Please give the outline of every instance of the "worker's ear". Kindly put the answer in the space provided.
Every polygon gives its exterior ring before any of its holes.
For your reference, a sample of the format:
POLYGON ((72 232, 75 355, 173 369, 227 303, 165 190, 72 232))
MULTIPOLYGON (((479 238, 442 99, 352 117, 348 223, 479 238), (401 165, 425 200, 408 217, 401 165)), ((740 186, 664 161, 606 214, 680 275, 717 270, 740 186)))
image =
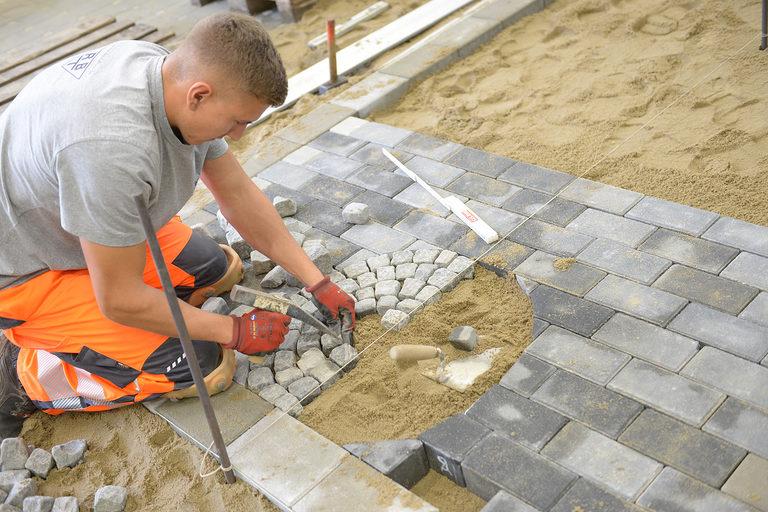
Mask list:
POLYGON ((189 88, 188 87, 186 102, 189 109, 194 111, 205 101, 209 99, 213 92, 211 85, 208 83, 203 81, 194 82, 189 88))

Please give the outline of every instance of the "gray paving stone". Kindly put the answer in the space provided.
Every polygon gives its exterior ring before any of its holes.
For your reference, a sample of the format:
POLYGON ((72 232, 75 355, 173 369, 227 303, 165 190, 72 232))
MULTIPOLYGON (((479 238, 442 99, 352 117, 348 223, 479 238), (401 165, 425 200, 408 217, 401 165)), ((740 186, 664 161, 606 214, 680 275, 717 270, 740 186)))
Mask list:
POLYGON ((491 245, 488 244, 473 231, 468 230, 465 234, 450 246, 449 249, 469 258, 478 258, 482 256, 480 263, 498 273, 498 271, 509 272, 522 262, 534 252, 534 250, 522 245, 505 240, 502 240, 491 245))
POLYGON ((536 392, 531 395, 531 399, 551 407, 572 419, 576 420, 601 433, 615 439, 640 412, 643 408, 639 403, 604 388, 574 374, 562 370, 558 370, 546 380, 536 392))
POLYGON ((369 443, 360 443, 342 446, 348 451, 386 476, 404 487, 409 489, 424 477, 429 469, 428 463, 422 442, 415 439, 401 439, 397 440, 388 440, 369 443))
POLYGON ((473 449, 462 464, 468 490, 486 500, 490 500, 499 490, 504 490, 541 510, 548 510, 571 484, 576 479, 576 475, 506 437, 495 433, 487 436, 473 449))
POLYGON ((492 178, 496 178, 517 162, 516 160, 496 155, 471 148, 464 147, 444 161, 448 164, 492 178))
POLYGON ((354 225, 342 234, 341 238, 348 241, 379 254, 402 250, 414 241, 414 237, 402 232, 374 222, 369 222, 368 224, 362 225, 354 225))
POLYGON ((739 316, 739 318, 758 324, 764 327, 768 327, 768 292, 761 292, 742 312, 739 316))
POLYGON ((702 236, 702 238, 734 247, 754 253, 759 255, 768 257, 768 227, 760 226, 736 219, 726 217, 722 217, 715 222, 702 236))
POLYGON ((334 104, 354 109, 359 117, 364 118, 369 116, 373 111, 387 106, 395 101, 408 91, 408 79, 381 72, 374 72, 362 80, 340 93, 331 100, 334 104))
POLYGON ((768 258, 759 256, 746 252, 741 252, 720 274, 721 277, 726 277, 764 290, 768 290, 768 258))
POLYGON ((736 249, 665 229, 660 229, 654 233, 640 246, 640 250, 649 253, 692 267, 712 273, 717 274, 739 253, 736 249))
POLYGON ((700 235, 718 219, 719 215, 715 213, 660 199, 646 196, 639 201, 631 210, 626 213, 626 217, 696 236, 700 235))
MULTIPOLYGON (((342 215, 342 209, 324 201, 320 200, 315 200, 310 203, 300 207, 295 217, 296 218, 330 234, 338 236, 350 229, 350 225, 343 220, 342 215)), ((362 226, 353 226, 357 228, 362 226)))
POLYGON ((599 183, 581 178, 573 182, 561 193, 561 197, 581 203, 585 205, 619 215, 623 215, 630 209, 643 197, 642 194, 622 189, 609 185, 599 183))
POLYGON ((593 334, 614 314, 613 310, 586 300, 544 285, 535 288, 530 296, 535 317, 564 328, 587 337, 593 334))
MULTIPOLYGON (((523 222, 524 218, 520 215, 473 200, 469 200, 466 204, 471 209, 484 221, 502 237, 523 222)), ((451 216, 450 220, 460 220, 455 216, 451 216)))
POLYGON ((757 289, 728 279, 715 276, 706 272, 675 264, 666 271, 654 284, 655 288, 661 289, 734 315, 738 314, 758 293, 757 289))
POLYGON ((596 482, 628 500, 632 501, 659 472, 663 466, 650 458, 631 449, 576 422, 569 422, 542 451, 542 453, 564 467, 596 482))
POLYGON ((583 296, 604 277, 606 273, 586 265, 573 261, 566 270, 559 270, 555 265, 560 258, 542 251, 537 251, 515 269, 515 273, 578 296, 583 296))
POLYGON ((464 17, 459 19, 451 26, 451 30, 440 32, 430 39, 430 44, 454 49, 457 53, 459 58, 464 58, 472 53, 481 45, 489 41, 502 29, 501 25, 499 21, 472 17, 464 17))
POLYGON ((503 27, 508 27, 524 17, 539 11, 547 5, 537 0, 517 0, 512 2, 506 1, 500 1, 492 2, 473 12, 471 16, 475 17, 494 20, 500 22, 503 27))
POLYGON ((277 137, 270 137, 254 146, 254 150, 240 156, 239 159, 243 164, 243 168, 248 176, 252 178, 269 166, 273 164, 300 147, 300 145, 277 137))
POLYGON ((305 205, 314 200, 313 196, 301 192, 278 184, 271 184, 267 187, 261 189, 271 202, 277 197, 283 197, 294 200, 299 207, 305 205))
POLYGON ((467 416, 487 426, 499 434, 507 436, 516 442, 534 451, 539 451, 563 426, 567 422, 566 418, 554 411, 527 399, 501 386, 497 385, 492 387, 477 400, 466 412, 467 416))
POLYGON ((392 148, 393 148, 415 132, 375 122, 367 122, 354 130, 350 135, 357 138, 392 148))
POLYGON ((653 408, 661 411, 692 425, 699 427, 704 423, 711 413, 725 398, 723 394, 683 376, 672 373, 638 359, 633 359, 608 383, 608 388, 635 399, 653 408))
POLYGON ((384 73, 409 79, 413 84, 421 81, 431 74, 443 69, 458 59, 458 53, 455 49, 434 45, 428 43, 419 47, 418 51, 406 53, 397 57, 382 67, 380 71, 384 73))
POLYGON ((517 162, 498 177, 499 180, 509 182, 527 188, 550 194, 554 194, 558 192, 575 178, 571 175, 549 169, 524 162, 517 162))
MULTIPOLYGON (((369 165, 390 171, 395 171, 398 167, 383 154, 382 150, 385 146, 374 143, 367 143, 366 145, 351 155, 350 158, 369 165)), ((408 162, 413 156, 403 151, 391 149, 390 153, 402 163, 408 162)), ((397 176, 407 178, 410 183, 412 181, 403 174, 396 174, 397 176)))
POLYGON ((698 352, 699 343, 692 339, 624 314, 619 313, 615 315, 593 335, 593 339, 634 356, 655 364, 673 372, 677 372, 698 352))
POLYGON ((609 239, 631 247, 636 247, 652 233, 657 227, 591 208, 589 208, 567 225, 567 229, 579 232, 597 238, 609 239))
POLYGON ((331 128, 342 120, 355 114, 355 110, 331 104, 323 104, 277 132, 276 135, 281 138, 300 144, 306 144, 331 128))
POLYGON ((532 331, 532 340, 535 340, 550 324, 547 322, 538 318, 534 318, 534 321, 532 331))
POLYGON ((385 196, 369 190, 366 190, 356 197, 356 201, 368 205, 371 218, 380 223, 390 227, 404 218, 407 214, 413 210, 413 207, 385 196))
POLYGON ((586 206, 557 197, 553 198, 551 195, 528 189, 523 189, 505 203, 502 207, 511 211, 520 213, 526 216, 532 216, 543 221, 563 227, 585 210, 586 206))
POLYGON ((466 486, 462 467, 462 463, 472 448, 491 432, 490 429, 463 414, 456 414, 420 434, 418 438, 424 445, 430 467, 437 472, 445 476, 462 487, 466 486))
POLYGON ((533 219, 526 222, 509 235, 509 239, 518 243, 553 254, 570 257, 574 256, 587 246, 594 238, 547 223, 533 219))
POLYGON ((618 242, 601 239, 596 239, 578 255, 576 259, 607 271, 638 282, 645 285, 649 285, 671 265, 671 261, 639 251, 618 242))
POLYGON ((761 510, 768 510, 768 460, 756 456, 752 454, 748 454, 744 460, 722 488, 724 492, 733 496, 761 510))
POLYGON ((348 156, 365 145, 365 141, 344 135, 328 131, 313 140, 307 145, 313 148, 343 156, 348 156))
POLYGON ((583 478, 579 478, 576 482, 566 493, 551 510, 551 512, 607 511, 616 512, 641 512, 642 509, 627 501, 605 490, 583 478))
POLYGON ((768 410, 768 368, 711 347, 704 347, 699 352, 682 370, 680 374, 695 380, 762 408, 768 410))
MULTIPOLYGON (((456 143, 425 135, 418 133, 413 133, 397 145, 395 149, 401 149, 410 153, 424 157, 429 161, 442 161, 460 149, 462 146, 456 143)), ((417 172, 419 170, 413 167, 414 161, 410 161, 409 168, 417 172)), ((431 184, 427 177, 420 174, 423 179, 431 184)))
POLYGON ((264 170, 258 177, 289 188, 298 190, 303 185, 316 176, 317 173, 296 165, 291 164, 283 161, 279 161, 264 170))
POLYGON ((630 356, 556 326, 550 326, 526 349, 528 353, 545 360, 563 369, 576 373, 585 378, 599 384, 604 385, 613 378, 616 374, 629 360, 630 356))
POLYGON ((768 458, 768 443, 766 443, 765 433, 768 432, 768 413, 752 405, 732 397, 728 397, 724 403, 704 425, 703 430, 712 433, 764 458, 768 458))
POLYGON ((420 211, 414 211, 407 216, 395 225, 394 229, 413 235, 417 239, 424 240, 443 248, 447 248, 468 230, 469 228, 462 224, 458 224, 442 218, 420 211))
POLYGON ((539 512, 521 500, 506 492, 507 491, 500 490, 487 503, 479 512, 539 512))
POLYGON ((334 236, 318 229, 312 229, 306 233, 308 240, 313 239, 322 240, 325 247, 328 251, 330 256, 332 265, 337 265, 346 260, 351 256, 361 250, 360 246, 348 241, 343 240, 337 236, 334 236))
POLYGON ((300 191, 328 202, 338 207, 342 207, 357 197, 363 190, 363 188, 325 175, 317 175, 300 187, 300 191))
POLYGON ((719 488, 745 456, 746 451, 716 437, 651 409, 646 409, 627 429, 620 437, 619 441, 698 480, 714 487, 719 488))
POLYGON ((374 166, 367 165, 347 178, 347 182, 351 183, 391 198, 412 184, 412 180, 404 176, 400 176, 389 170, 384 170, 374 166))
POLYGON ((342 180, 346 178, 363 165, 361 162, 337 155, 331 153, 321 152, 321 154, 311 159, 302 165, 306 168, 321 174, 342 180))
POLYGON ((499 207, 503 204, 522 188, 471 172, 467 172, 462 175, 447 187, 447 190, 458 194, 462 194, 484 203, 499 207))
POLYGON ((750 507, 708 486, 693 479, 670 467, 665 467, 661 473, 642 494, 637 500, 637 504, 652 510, 667 512, 754 512, 750 507))
MULTIPOLYGON (((446 217, 451 213, 449 209, 444 206, 439 202, 417 183, 413 183, 393 198, 397 201, 411 206, 414 208, 429 210, 442 217, 446 217)), ((447 196, 449 194, 436 188, 437 193, 443 196, 447 196)))
POLYGON ((499 382, 499 385, 511 390, 524 397, 530 397, 548 377, 556 371, 555 367, 527 353, 523 353, 516 362, 512 365, 499 382))
POLYGON ((699 304, 691 303, 669 324, 669 329, 691 337, 707 344, 753 361, 759 362, 768 352, 768 328, 732 316, 699 304))
POLYGON ((647 320, 658 325, 664 325, 686 305, 687 300, 662 290, 654 289, 614 275, 609 274, 586 294, 586 298, 615 309, 647 320))

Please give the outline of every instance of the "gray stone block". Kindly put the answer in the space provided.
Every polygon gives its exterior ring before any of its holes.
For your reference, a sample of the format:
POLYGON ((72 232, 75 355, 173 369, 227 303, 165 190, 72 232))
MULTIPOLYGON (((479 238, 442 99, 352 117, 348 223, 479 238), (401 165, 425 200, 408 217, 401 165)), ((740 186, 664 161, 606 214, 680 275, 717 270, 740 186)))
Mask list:
POLYGON ((383 108, 393 103, 407 92, 409 83, 407 79, 380 72, 375 72, 333 98, 332 103, 338 105, 352 109, 362 118, 369 116, 374 110, 383 108))
POLYGON ((342 216, 345 222, 356 224, 363 224, 367 223, 370 217, 370 212, 368 206, 362 203, 352 202, 345 206, 342 211, 342 216))
POLYGON ((201 308, 202 310, 222 315, 229 315, 229 307, 227 303, 223 298, 219 297, 210 297, 202 304, 201 308))
POLYGON ((418 267, 417 263, 405 263, 398 265, 395 269, 395 279, 402 281, 411 278, 413 278, 418 267))
POLYGON ((383 145, 392 148, 414 133, 412 131, 375 122, 366 122, 354 130, 350 135, 354 137, 383 145))
POLYGON ((338 365, 327 360, 309 369, 308 374, 320 383, 322 391, 328 389, 343 376, 343 374, 338 365))
POLYGON ((433 304, 437 302, 441 299, 442 293, 438 287, 428 284, 419 292, 414 299, 424 304, 425 307, 429 305, 433 304))
POLYGON ((379 268, 391 265, 390 264, 390 256, 387 254, 381 254, 367 259, 367 264, 371 272, 377 272, 379 268))
POLYGON ((294 215, 297 211, 298 208, 296 203, 293 199, 287 198, 280 196, 276 196, 273 200, 273 205, 281 217, 288 217, 294 215))
POLYGON ((756 456, 752 454, 748 454, 744 460, 739 466, 723 487, 723 491, 759 509, 765 509, 768 498, 768 460, 756 456))
POLYGON ((734 315, 739 314, 758 293, 758 289, 727 279, 723 278, 695 269, 676 264, 666 271, 654 284, 655 288, 661 289, 734 315))
POLYGON ((289 393, 286 389, 281 386, 277 384, 273 384, 264 388, 258 393, 259 397, 274 405, 275 405, 277 400, 282 396, 289 393))
POLYGON ((319 336, 318 338, 317 346, 309 348, 300 354, 300 358, 297 362, 297 366, 306 374, 308 374, 311 368, 325 361, 325 357, 319 347, 319 336))
POLYGON ((420 434, 418 438, 423 444, 426 452, 430 467, 434 470, 450 479, 458 485, 464 487, 466 486, 462 467, 462 462, 473 447, 492 431, 488 428, 463 414, 456 414, 420 434))
POLYGON ((405 299, 415 299, 419 292, 423 289, 426 284, 425 281, 413 278, 406 278, 403 283, 398 295, 398 298, 402 300, 405 299))
POLYGON ((585 298, 606 306, 649 321, 658 325, 664 325, 686 305, 687 300, 662 290, 652 288, 609 274, 586 294, 585 298))
POLYGON ((556 255, 570 257, 574 256, 586 247, 594 238, 547 223, 532 219, 523 224, 510 235, 509 239, 518 243, 556 255))
POLYGON ((41 496, 29 496, 25 498, 22 503, 22 512, 51 512, 54 501, 54 497, 45 496, 41 496))
POLYGON ((425 283, 438 267, 437 265, 433 264, 423 263, 418 266, 413 276, 416 280, 421 281, 425 283))
MULTIPOLYGON (((429 184, 435 187, 444 187, 454 181, 467 172, 462 169, 419 156, 417 156, 408 161, 408 168, 429 184)), ((399 175, 405 176, 406 175, 399 168, 394 172, 399 175)))
POLYGON ((361 317, 376 313, 377 313, 377 306, 376 299, 370 296, 369 298, 358 300, 355 305, 355 312, 357 317, 361 317))
POLYGON ((305 248, 305 252, 310 259, 318 268, 323 274, 330 274, 332 270, 332 259, 329 250, 322 245, 313 245, 313 246, 305 248))
POLYGON ((575 178, 571 175, 523 162, 517 162, 500 176, 498 180, 509 182, 527 188, 550 194, 555 194, 575 178))
POLYGON ((61 444, 53 446, 51 452, 56 464, 57 468, 60 469, 67 467, 73 467, 84 461, 85 463, 85 453, 88 448, 86 440, 74 440, 61 444))
POLYGON ((638 282, 645 285, 649 285, 653 282, 671 265, 671 261, 636 250, 617 242, 600 239, 596 239, 577 256, 578 260, 615 274, 638 282))
MULTIPOLYGON (((427 158, 423 159, 430 162, 435 161, 440 162, 461 148, 459 144, 447 141, 418 133, 413 133, 397 145, 397 148, 427 158)), ((408 167, 415 171, 421 171, 417 167, 413 166, 413 161, 411 161, 408 167)), ((421 174, 421 177, 430 184, 434 184, 421 174)))
MULTIPOLYGON (((34 479, 26 478, 14 484, 9 493, 5 501, 5 504, 21 508, 25 498, 36 495, 38 492, 38 487, 34 479)), ((97 508, 94 512, 98 512, 97 508)))
POLYGON ((642 509, 634 505, 630 502, 615 495, 592 483, 588 479, 580 478, 576 482, 565 494, 551 510, 551 512, 576 512, 581 511, 642 512, 642 509))
POLYGON ((501 489, 519 497, 540 510, 548 510, 571 484, 576 479, 576 475, 556 464, 514 442, 507 437, 492 433, 484 438, 470 453, 462 464, 468 490, 488 501, 501 489), (525 472, 518 469, 525 468, 525 472))
POLYGON ((589 208, 567 225, 567 229, 598 238, 605 238, 632 247, 636 247, 658 228, 654 226, 597 210, 589 208))
POLYGON ((341 121, 355 114, 355 110, 329 103, 318 107, 291 124, 277 132, 276 136, 298 144, 306 144, 328 130, 341 121))
POLYGON ((502 434, 531 450, 538 451, 560 430, 567 421, 565 417, 550 409, 525 398, 499 385, 492 387, 477 400, 466 412, 467 416, 489 427, 498 434, 502 434))
POLYGON ((445 163, 489 177, 496 178, 518 161, 512 159, 503 157, 471 148, 464 147, 450 157, 445 160, 445 163))
POLYGON ((367 288, 373 291, 373 287, 377 284, 378 279, 376 274, 372 272, 365 272, 357 277, 357 282, 360 288, 367 288))
POLYGON ((382 317, 382 326, 388 330, 400 331, 410 322, 410 316, 406 312, 395 309, 389 309, 382 317))
POLYGON ((664 229, 660 229, 654 233, 640 246, 640 250, 692 267, 711 273, 717 274, 738 254, 738 250, 733 248, 680 233, 664 229))
MULTIPOLYGON (((523 216, 504 210, 499 207, 495 207, 475 200, 470 200, 465 204, 471 209, 483 220, 502 237, 514 229, 525 220, 523 216)), ((454 215, 449 219, 458 221, 459 219, 454 215)))
POLYGON ((427 282, 427 284, 435 287, 444 292, 450 291, 458 284, 459 278, 457 274, 451 271, 447 269, 437 269, 430 277, 427 282))
POLYGON ((303 412, 303 408, 296 397, 289 393, 285 393, 277 398, 274 403, 275 407, 295 418, 299 416, 303 412))
POLYGON ((551 325, 525 350, 530 354, 545 360, 566 370, 576 373, 585 378, 604 386, 629 360, 630 356, 556 326, 551 325))
POLYGON ((284 388, 288 388, 290 384, 304 377, 303 372, 298 368, 293 366, 279 371, 275 372, 275 382, 279 385, 284 388))
POLYGON ((388 311, 392 309, 396 309, 399 302, 399 299, 395 296, 383 296, 377 300, 376 305, 376 311, 379 315, 383 317, 386 313, 388 311))
POLYGON ((315 378, 308 376, 296 380, 287 386, 288 391, 299 400, 302 406, 306 406, 321 394, 321 390, 320 383, 315 378))
POLYGON ((479 512, 538 512, 538 511, 524 502, 505 491, 499 490, 486 504, 479 512))
POLYGON ((586 206, 544 193, 528 189, 523 189, 509 200, 502 206, 505 209, 538 219, 558 226, 563 227, 585 210, 586 206))
POLYGON ((273 365, 273 369, 275 373, 296 366, 296 354, 291 351, 283 350, 276 353, 273 365))
POLYGON ((287 335, 286 333, 284 340, 277 349, 283 351, 290 351, 295 352, 297 348, 298 340, 300 336, 300 332, 297 330, 291 330, 287 335))
POLYGON ((458 52, 454 49, 430 44, 426 44, 419 47, 419 51, 406 53, 401 55, 389 62, 380 70, 384 73, 408 79, 411 82, 416 83, 421 81, 428 76, 446 67, 458 59, 458 52))
MULTIPOLYGON (((409 245, 416 239, 412 236, 375 222, 370 222, 364 225, 354 225, 341 235, 342 239, 347 240, 376 253, 387 253, 403 249, 409 245)), ((371 268, 372 271, 376 269, 371 268)))
POLYGON ((541 251, 537 251, 515 269, 515 273, 577 296, 583 296, 607 275, 604 272, 574 261, 565 266, 565 270, 558 269, 558 264, 562 259, 557 256, 551 255, 541 251))
POLYGON ((396 309, 411 315, 416 312, 422 309, 422 303, 414 299, 404 299, 397 303, 396 309))
MULTIPOLYGON (((374 165, 367 165, 346 179, 348 182, 367 189, 387 197, 391 198, 412 184, 412 179, 395 173, 390 169, 383 169, 374 165)), ((377 145, 378 150, 377 155, 380 155, 380 146, 377 145)), ((392 165, 387 159, 386 164, 392 165)))
POLYGON ((403 250, 401 251, 396 251, 391 255, 391 259, 390 264, 396 266, 406 263, 412 263, 413 261, 414 252, 410 250, 403 250))
POLYGON ((348 156, 364 145, 365 141, 352 137, 328 131, 319 136, 313 140, 307 145, 313 148, 343 156, 348 156))
POLYGON ((527 398, 536 391, 545 380, 556 371, 555 367, 524 352, 515 363, 509 369, 498 384, 519 394, 527 398))
POLYGON ((458 278, 463 279, 472 279, 474 276, 474 268, 475 262, 467 257, 461 256, 457 256, 446 268, 449 272, 453 272, 457 274, 458 278))
MULTIPOLYGON (((357 170, 362 167, 362 163, 353 159, 339 156, 330 153, 321 152, 303 163, 304 167, 330 178, 338 180, 344 180, 357 170)), ((300 187, 309 193, 308 184, 319 177, 317 175, 300 187)))
POLYGON ((765 441, 765 432, 768 432, 768 413, 761 409, 729 396, 703 427, 704 431, 712 433, 764 458, 768 458, 768 445, 765 441))
POLYGON ((434 264, 440 268, 444 268, 448 266, 458 255, 453 251, 447 250, 442 250, 439 255, 435 259, 434 264))
POLYGON ((619 215, 623 215, 635 205, 643 196, 639 193, 626 190, 610 185, 603 184, 581 178, 579 178, 573 182, 561 193, 561 197, 581 203, 585 205, 619 215))
MULTIPOLYGON (((275 383, 273 373, 271 369, 267 367, 258 367, 250 370, 247 380, 247 385, 248 389, 255 393, 259 393, 263 389, 268 386, 275 383)), ((280 352, 287 353, 286 351, 282 351, 280 352)))
POLYGON ((532 331, 532 340, 535 340, 550 324, 538 318, 534 317, 534 321, 532 331))
POLYGON ((4 471, 13 470, 21 470, 25 468, 25 464, 30 456, 30 448, 22 437, 10 437, 2 440, 0 444, 0 470, 4 471))
POLYGON ((394 226, 395 229, 409 234, 421 240, 424 240, 441 247, 448 247, 461 236, 466 233, 469 228, 463 224, 458 224, 452 221, 438 217, 422 211, 413 211, 394 226))
POLYGON ((355 368, 359 360, 358 351, 352 346, 346 343, 345 343, 332 350, 329 357, 330 361, 340 367, 344 372, 348 372, 355 368))
POLYGON ((449 335, 449 342, 455 347, 461 350, 472 351, 476 347, 478 338, 477 333, 473 327, 469 326, 460 326, 452 329, 449 335))
POLYGON ((396 280, 396 267, 390 265, 379 267, 376 271, 376 278, 378 282, 392 281, 396 280))
POLYGON ((701 504, 708 510, 720 512, 753 512, 750 507, 704 484, 693 479, 670 467, 666 467, 637 500, 637 504, 651 510, 689 511, 692 504, 701 504))
POLYGON ((53 507, 51 512, 79 512, 79 503, 77 497, 67 496, 62 497, 55 497, 53 507))
POLYGON ((349 278, 356 278, 363 274, 370 272, 365 261, 356 261, 344 266, 343 271, 345 275, 349 278))
POLYGON ((741 252, 720 274, 720 276, 735 280, 764 290, 768 290, 768 258, 759 256, 746 252, 741 252))
POLYGON ((683 472, 711 486, 719 488, 745 456, 746 451, 690 426, 651 409, 646 409, 627 429, 618 440, 636 450, 683 472))
POLYGON ((16 470, 0 471, 0 489, 8 494, 15 484, 30 477, 30 472, 25 469, 20 470, 16 470))
POLYGON ((321 349, 326 357, 330 356, 331 351, 337 347, 342 344, 341 339, 327 334, 321 334, 321 349))
POLYGON ((465 195, 478 201, 499 207, 503 204, 515 194, 521 190, 521 188, 504 182, 471 172, 466 172, 447 187, 447 190, 455 193, 465 195))
MULTIPOLYGON (((409 489, 424 477, 429 469, 427 458, 422 442, 415 439, 404 439, 400 440, 391 440, 368 443, 361 443, 360 447, 365 447, 359 457, 365 462, 383 474, 404 487, 409 489)), ((343 447, 351 451, 349 445, 343 447)))
MULTIPOLYGON (((442 217, 446 217, 450 215, 450 209, 447 208, 417 183, 414 183, 394 197, 394 200, 410 206, 414 209, 432 212, 437 216, 442 217)), ((441 195, 446 196, 451 194, 435 187, 436 192, 441 195)), ((466 200, 466 198, 461 198, 459 199, 466 200)))
POLYGON ((342 180, 344 179, 322 175, 317 175, 302 186, 299 190, 300 191, 330 203, 338 207, 342 207, 350 201, 356 198, 364 189, 342 180))
POLYGON ((392 279, 390 280, 381 280, 376 283, 374 290, 374 295, 377 300, 384 296, 397 296, 400 291, 402 286, 400 282, 396 280, 392 279))
POLYGON ((350 228, 349 224, 343 221, 340 208, 324 201, 320 200, 316 200, 300 207, 296 215, 296 218, 314 227, 332 235, 339 236, 350 228))
POLYGON ((638 403, 566 371, 558 370, 531 395, 531 399, 544 404, 568 416, 609 437, 615 439, 638 414, 644 408, 638 403))
POLYGON ((704 343, 753 361, 758 362, 768 353, 768 328, 757 325, 753 323, 707 307, 696 303, 690 303, 669 325, 669 329, 691 337, 704 343))
POLYGON ((272 270, 267 273, 262 279, 260 284, 262 288, 273 289, 278 288, 284 284, 288 275, 286 271, 280 266, 275 266, 272 270))
POLYGON ((649 406, 697 427, 701 426, 711 413, 725 398, 724 394, 699 384, 693 380, 664 370, 656 366, 633 358, 608 385, 610 389, 635 399, 649 406))
POLYGON ((53 468, 55 464, 53 457, 49 452, 40 448, 35 448, 29 456, 24 465, 24 469, 28 470, 34 475, 45 479, 53 468))
POLYGON ((615 312, 611 309, 544 285, 540 285, 533 290, 530 295, 534 316, 547 322, 588 337, 600 328, 615 312))
POLYGON ((696 236, 700 235, 720 217, 715 213, 668 201, 652 197, 643 197, 631 210, 626 213, 626 217, 696 236))
POLYGON ((682 369, 681 374, 694 380, 723 391, 729 395, 736 397, 764 409, 768 409, 768 368, 711 347, 705 347, 682 369))
POLYGON ((370 217, 381 224, 391 227, 396 223, 404 218, 407 214, 413 210, 412 206, 372 191, 366 190, 356 197, 356 201, 368 205, 370 217))
POLYGON ((760 226, 743 221, 727 217, 722 217, 715 222, 705 233, 701 235, 702 238, 751 252, 759 255, 768 257, 768 227, 760 226))

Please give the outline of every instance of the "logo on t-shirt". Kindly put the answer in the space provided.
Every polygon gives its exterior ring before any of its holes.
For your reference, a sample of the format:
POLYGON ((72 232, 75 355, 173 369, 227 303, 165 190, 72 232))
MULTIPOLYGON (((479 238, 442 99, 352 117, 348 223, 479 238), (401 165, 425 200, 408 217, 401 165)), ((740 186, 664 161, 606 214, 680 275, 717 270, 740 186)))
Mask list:
POLYGON ((89 66, 95 59, 101 50, 97 50, 84 53, 73 57, 62 65, 63 68, 78 80, 81 78, 89 66))

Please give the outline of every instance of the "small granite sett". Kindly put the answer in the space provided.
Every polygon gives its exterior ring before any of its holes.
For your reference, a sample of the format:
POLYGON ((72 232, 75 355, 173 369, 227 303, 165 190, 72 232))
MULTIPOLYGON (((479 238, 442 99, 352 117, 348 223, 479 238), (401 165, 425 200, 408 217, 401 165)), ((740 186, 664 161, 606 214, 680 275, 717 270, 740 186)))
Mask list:
POLYGON ((407 298, 402 300, 397 304, 396 309, 404 312, 410 315, 421 310, 423 306, 422 303, 414 299, 409 299, 407 298))
POLYGON ((53 446, 51 453, 56 463, 57 468, 61 469, 65 467, 73 467, 80 463, 85 461, 85 452, 87 449, 87 444, 86 440, 73 440, 63 444, 53 446))
POLYGON ((391 296, 382 296, 376 300, 376 311, 379 315, 383 317, 386 313, 388 311, 392 309, 396 309, 399 302, 398 297, 389 295, 391 296))
POLYGON ((283 387, 287 388, 291 383, 304 377, 303 372, 299 368, 295 367, 291 367, 275 372, 275 383, 283 387))
POLYGON ((417 268, 415 273, 413 277, 418 280, 426 282, 438 267, 438 266, 434 264, 422 263, 417 268))
POLYGON ((67 496, 62 497, 58 497, 54 499, 54 503, 51 512, 79 512, 79 503, 77 497, 67 496))
POLYGON ((345 275, 349 278, 357 278, 361 275, 369 272, 368 264, 364 261, 357 261, 344 266, 343 271, 345 275))
POLYGON ((40 448, 35 448, 29 456, 24 465, 24 468, 28 470, 34 475, 45 479, 53 468, 55 464, 53 457, 49 452, 40 448))
POLYGON ((96 491, 94 499, 94 512, 122 512, 124 509, 127 502, 128 494, 127 489, 123 487, 114 485, 109 485, 100 488, 96 491))
POLYGON ((388 330, 400 331, 407 325, 410 320, 410 318, 408 314, 402 311, 395 309, 389 309, 382 317, 382 326, 388 330))
POLYGON ((426 284, 425 281, 413 278, 406 278, 404 281, 401 289, 398 296, 401 300, 408 299, 415 299, 420 291, 423 289, 426 284))
POLYGON ((309 376, 307 376, 296 380, 287 387, 288 391, 299 400, 302 406, 306 406, 319 396, 321 392, 320 383, 315 379, 309 376))
POLYGON ((22 512, 51 512, 54 502, 54 498, 49 496, 29 496, 25 498, 22 503, 22 512))
POLYGON ((0 470, 4 471, 13 470, 20 470, 25 468, 25 464, 30 456, 30 448, 22 437, 9 437, 2 440, 0 447, 0 470))
POLYGON ((444 292, 448 292, 454 288, 458 282, 458 274, 447 269, 437 269, 429 279, 428 278, 427 284, 435 287, 444 292))
POLYGON ((470 326, 460 326, 452 329, 449 335, 449 342, 455 347, 461 350, 470 351, 474 350, 474 349, 477 344, 478 335, 474 328, 470 326))
POLYGON ((414 252, 410 250, 402 250, 393 252, 391 256, 391 265, 397 266, 406 263, 412 263, 413 261, 414 252))
POLYGON ((384 296, 397 296, 400 291, 402 286, 401 283, 394 279, 394 274, 393 279, 387 280, 380 280, 376 283, 374 291, 375 297, 377 300, 384 296))
POLYGON ((372 272, 365 272, 357 277, 357 282, 360 288, 365 289, 372 289, 378 281, 378 278, 376 274, 372 272))
POLYGON ((10 490, 4 504, 15 506, 21 509, 24 499, 28 497, 36 495, 38 492, 38 486, 34 479, 30 478, 25 478, 15 483, 10 490))
POLYGON ((398 280, 403 280, 414 277, 418 266, 416 263, 404 263, 395 267, 395 278, 398 280))
POLYGON ((414 299, 422 303, 426 306, 433 304, 441 299, 442 294, 439 288, 435 286, 427 284, 416 296, 414 299))
POLYGON ((364 299, 358 299, 355 305, 355 310, 356 316, 361 317, 376 313, 377 313, 377 309, 376 298, 371 297, 364 299))

